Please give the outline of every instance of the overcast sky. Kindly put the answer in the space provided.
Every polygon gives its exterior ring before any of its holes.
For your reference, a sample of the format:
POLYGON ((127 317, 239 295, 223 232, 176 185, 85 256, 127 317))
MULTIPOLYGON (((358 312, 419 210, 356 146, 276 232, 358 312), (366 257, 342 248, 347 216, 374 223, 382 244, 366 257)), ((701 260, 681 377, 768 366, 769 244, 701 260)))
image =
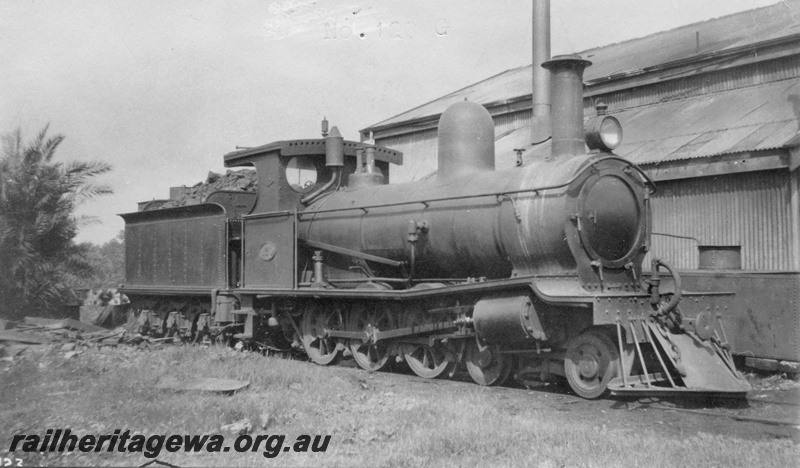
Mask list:
MULTIPOLYGON (((77 240, 102 243, 114 237, 125 226, 117 214, 136 210, 136 202, 168 197, 169 186, 193 185, 205 179, 208 171, 224 172, 221 156, 238 146, 255 146, 282 139, 319 137, 319 122, 324 115, 349 139, 358 140, 358 130, 503 71, 530 63, 531 0, 480 1, 476 0, 351 0, 217 1, 1 0, 0 7, 0 133, 7 134, 19 128, 30 138, 49 122, 51 134, 66 135, 56 160, 102 160, 111 163, 115 170, 100 181, 112 186, 116 193, 84 205, 79 213, 98 216, 99 223, 82 229, 77 240)), ((552 54, 576 52, 770 4, 777 0, 552 0, 552 54)))

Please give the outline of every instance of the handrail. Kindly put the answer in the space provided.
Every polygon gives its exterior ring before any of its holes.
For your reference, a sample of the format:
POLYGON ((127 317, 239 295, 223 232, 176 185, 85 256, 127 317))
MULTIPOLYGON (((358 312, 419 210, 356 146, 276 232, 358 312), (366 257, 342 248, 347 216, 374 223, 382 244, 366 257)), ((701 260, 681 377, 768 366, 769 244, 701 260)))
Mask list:
POLYGON ((663 236, 682 239, 691 240, 695 241, 698 244, 700 244, 700 240, 698 238, 689 236, 685 236, 667 233, 653 232, 652 231, 651 235, 663 236))
MULTIPOLYGON (((584 171, 581 171, 567 181, 561 184, 510 191, 475 194, 436 198, 424 200, 407 201, 363 206, 347 207, 325 210, 303 211, 297 213, 298 217, 323 213, 333 213, 347 211, 361 210, 367 212, 371 209, 421 204, 427 208, 430 203, 436 202, 488 197, 506 197, 510 195, 525 193, 534 193, 561 188, 568 186, 580 178, 584 171)), ((652 189, 651 193, 655 192, 655 184, 649 176, 637 166, 631 162, 623 158, 616 156, 607 156, 589 163, 591 167, 605 161, 612 160, 620 161, 625 163, 630 167, 635 168, 642 178, 645 183, 650 185, 652 189)))

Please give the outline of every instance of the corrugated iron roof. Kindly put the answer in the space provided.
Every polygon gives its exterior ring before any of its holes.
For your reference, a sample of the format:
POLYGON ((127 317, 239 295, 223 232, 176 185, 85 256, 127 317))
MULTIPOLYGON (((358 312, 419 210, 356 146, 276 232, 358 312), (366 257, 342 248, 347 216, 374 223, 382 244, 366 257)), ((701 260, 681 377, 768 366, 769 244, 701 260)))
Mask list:
POLYGON ((666 102, 623 111, 614 114, 623 124, 625 140, 616 153, 640 164, 713 156, 745 151, 767 150, 782 147, 800 131, 800 78, 749 87, 727 92, 698 96, 678 101, 666 102))
MULTIPOLYGON (((578 54, 594 63, 585 72, 584 81, 589 84, 602 82, 615 77, 635 75, 664 65, 739 49, 748 46, 800 34, 800 0, 786 0, 778 4, 689 25, 644 37, 585 51, 578 54)), ((531 92, 531 66, 525 66, 504 72, 371 126, 364 131, 395 125, 441 114, 448 106, 465 98, 488 106, 529 96, 531 92)))
MULTIPOLYGON (((763 84, 727 92, 698 96, 625 110, 613 114, 622 123, 624 134, 623 143, 614 153, 638 164, 649 164, 714 156, 749 151, 769 150, 784 147, 800 135, 800 78, 763 84)), ((515 161, 514 148, 529 147, 530 128, 521 128, 500 137, 496 142, 498 166, 507 167, 515 161)), ((544 144, 525 153, 525 159, 542 156, 549 153, 549 144, 544 144)))
POLYGON ((587 71, 586 81, 591 82, 599 78, 634 72, 663 64, 676 62, 701 55, 722 52, 769 41, 799 33, 798 26, 800 22, 800 3, 795 0, 786 0, 773 5, 692 24, 640 38, 585 51, 579 54, 594 63, 587 71))

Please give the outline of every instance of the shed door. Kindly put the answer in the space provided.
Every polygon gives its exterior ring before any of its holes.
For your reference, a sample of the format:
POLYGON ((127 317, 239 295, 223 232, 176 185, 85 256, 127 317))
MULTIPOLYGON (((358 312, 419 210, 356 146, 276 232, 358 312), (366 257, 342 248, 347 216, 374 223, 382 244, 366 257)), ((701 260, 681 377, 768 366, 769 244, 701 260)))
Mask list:
POLYGON ((295 216, 286 212, 279 212, 245 218, 244 223, 244 270, 243 287, 248 288, 260 287, 278 289, 290 289, 294 288, 296 247, 295 232, 295 216))

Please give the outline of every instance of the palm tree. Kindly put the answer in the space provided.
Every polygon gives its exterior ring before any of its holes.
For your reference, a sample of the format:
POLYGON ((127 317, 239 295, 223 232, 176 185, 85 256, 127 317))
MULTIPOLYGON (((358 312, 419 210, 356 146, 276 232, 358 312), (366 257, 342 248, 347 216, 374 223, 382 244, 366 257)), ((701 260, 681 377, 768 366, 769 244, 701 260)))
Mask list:
POLYGON ((64 138, 61 134, 48 139, 46 126, 31 143, 25 144, 20 130, 4 138, 2 158, 0 162, 0 275, 0 316, 14 318, 35 313, 46 314, 65 302, 72 296, 67 284, 71 275, 85 276, 89 271, 89 266, 84 257, 82 248, 73 242, 79 226, 92 220, 86 217, 76 217, 74 211, 77 206, 98 196, 112 193, 108 186, 90 184, 90 179, 110 171, 111 167, 107 163, 78 161, 66 163, 53 162, 56 150, 64 138))

